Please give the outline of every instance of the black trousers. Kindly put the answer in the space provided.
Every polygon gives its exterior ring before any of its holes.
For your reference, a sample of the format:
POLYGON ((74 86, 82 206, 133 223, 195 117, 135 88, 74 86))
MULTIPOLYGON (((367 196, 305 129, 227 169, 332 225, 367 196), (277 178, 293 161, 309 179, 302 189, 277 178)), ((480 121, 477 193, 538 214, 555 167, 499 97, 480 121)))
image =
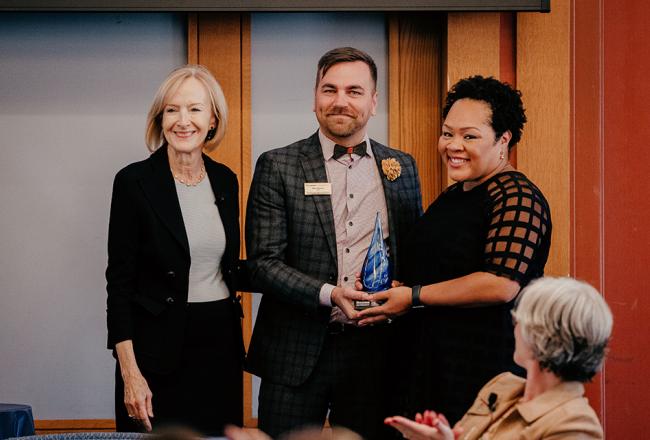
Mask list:
MULTIPOLYGON (((209 436, 221 436, 225 424, 243 425, 243 414, 242 365, 239 329, 239 317, 230 299, 212 302, 188 304, 188 316, 181 362, 179 367, 170 374, 158 374, 141 370, 153 394, 152 400, 154 417, 151 421, 154 429, 170 425, 187 427, 209 436)), ((116 365, 115 384, 115 406, 117 431, 128 432, 142 432, 142 427, 128 417, 124 403, 124 386, 118 365, 116 365)))
POLYGON ((329 421, 332 426, 340 426, 353 430, 369 440, 385 438, 391 431, 383 425, 383 419, 391 414, 386 413, 383 389, 385 380, 386 353, 385 346, 388 326, 380 326, 357 328, 346 326, 344 331, 331 333, 327 336, 318 361, 311 375, 304 384, 294 387, 273 383, 263 379, 260 390, 259 403, 259 428, 276 439, 280 434, 308 425, 323 426, 329 410, 329 421))

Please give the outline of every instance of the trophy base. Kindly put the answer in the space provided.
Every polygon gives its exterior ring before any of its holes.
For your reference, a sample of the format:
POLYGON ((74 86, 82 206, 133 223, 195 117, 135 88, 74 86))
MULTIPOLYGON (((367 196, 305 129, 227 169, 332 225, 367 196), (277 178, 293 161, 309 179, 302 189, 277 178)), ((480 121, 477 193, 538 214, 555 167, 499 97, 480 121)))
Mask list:
POLYGON ((358 301, 354 301, 354 309, 358 311, 373 307, 379 306, 381 304, 375 301, 360 300, 356 300, 358 301))

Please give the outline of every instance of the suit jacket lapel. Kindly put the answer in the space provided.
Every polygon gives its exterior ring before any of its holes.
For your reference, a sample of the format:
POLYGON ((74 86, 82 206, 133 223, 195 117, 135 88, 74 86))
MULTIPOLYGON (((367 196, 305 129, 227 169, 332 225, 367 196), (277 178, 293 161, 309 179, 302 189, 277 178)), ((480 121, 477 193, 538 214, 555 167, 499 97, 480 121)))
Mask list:
POLYGON ((387 179, 382 170, 381 160, 393 157, 390 153, 389 149, 371 139, 370 142, 373 153, 381 179, 383 187, 388 214, 390 233, 389 239, 390 253, 394 270, 394 275, 397 271, 397 241, 399 224, 398 219, 400 206, 398 189, 399 185, 399 179, 391 182, 387 179))
POLYGON ((169 166, 167 153, 167 147, 163 146, 153 153, 149 160, 151 167, 151 174, 146 176, 142 176, 140 183, 146 197, 149 201, 153 210, 157 214, 161 221, 169 230, 189 256, 189 245, 187 237, 173 177, 169 166))
MULTIPOLYGON (((303 158, 302 165, 305 177, 305 182, 327 182, 327 175, 321 146, 318 137, 318 132, 307 139, 302 149, 303 158)), ((334 260, 337 261, 336 242, 336 234, 333 216, 333 212, 331 196, 327 195, 315 195, 313 196, 305 196, 306 199, 311 199, 316 205, 317 210, 328 246, 334 260)))

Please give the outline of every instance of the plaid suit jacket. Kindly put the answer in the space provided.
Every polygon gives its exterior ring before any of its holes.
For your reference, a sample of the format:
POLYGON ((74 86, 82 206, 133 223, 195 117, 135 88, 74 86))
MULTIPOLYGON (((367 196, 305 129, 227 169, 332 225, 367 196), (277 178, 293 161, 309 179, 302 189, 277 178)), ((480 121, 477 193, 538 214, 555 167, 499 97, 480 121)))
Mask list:
MULTIPOLYGON (((247 205, 246 244, 253 287, 263 294, 247 358, 246 370, 272 382, 293 386, 300 385, 308 378, 316 363, 326 334, 331 308, 319 305, 319 292, 324 283, 336 284, 338 278, 335 229, 330 195, 304 196, 304 182, 327 182, 327 177, 322 151, 317 133, 286 147, 266 152, 258 159, 247 205)), ((395 278, 399 280, 399 255, 401 238, 422 213, 422 206, 419 179, 415 163, 410 155, 387 147, 371 140, 371 145, 382 179, 390 227, 390 246, 395 278), (401 176, 390 182, 381 171, 381 159, 394 158, 401 164, 401 176)))

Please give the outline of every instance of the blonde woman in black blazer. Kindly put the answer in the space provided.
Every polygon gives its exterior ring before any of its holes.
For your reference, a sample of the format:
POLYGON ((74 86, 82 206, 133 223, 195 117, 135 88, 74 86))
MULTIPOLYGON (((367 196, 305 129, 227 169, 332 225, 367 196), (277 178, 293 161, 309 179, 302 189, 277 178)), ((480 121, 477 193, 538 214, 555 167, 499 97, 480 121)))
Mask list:
POLYGON ((127 166, 115 175, 108 236, 107 299, 108 346, 116 358, 116 423, 118 431, 137 431, 168 424, 180 424, 194 428, 208 435, 220 435, 225 423, 242 424, 242 374, 243 344, 241 330, 241 308, 235 294, 243 273, 239 259, 240 244, 238 186, 235 174, 225 166, 210 159, 201 151, 214 149, 225 134, 227 109, 221 88, 209 71, 201 66, 185 66, 172 72, 161 85, 149 112, 146 135, 147 144, 152 153, 148 159, 127 166))

